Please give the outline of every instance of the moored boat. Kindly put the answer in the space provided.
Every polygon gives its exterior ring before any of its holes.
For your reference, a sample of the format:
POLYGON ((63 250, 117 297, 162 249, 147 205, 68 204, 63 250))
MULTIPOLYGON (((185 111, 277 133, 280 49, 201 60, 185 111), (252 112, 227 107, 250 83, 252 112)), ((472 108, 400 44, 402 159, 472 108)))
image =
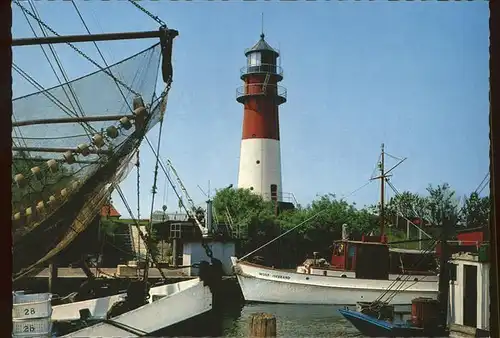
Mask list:
POLYGON ((346 263, 342 269, 317 270, 313 273, 275 269, 247 262, 239 261, 236 257, 232 257, 233 266, 244 297, 246 301, 278 303, 311 304, 353 305, 359 302, 368 302, 375 301, 380 295, 396 285, 399 292, 391 295, 391 304, 402 305, 411 304, 412 299, 420 297, 437 298, 438 284, 435 276, 429 275, 389 275, 388 264, 373 265, 373 261, 388 262, 389 250, 387 244, 378 242, 360 241, 344 241, 343 243, 355 253, 352 257, 345 256, 346 263))
MULTIPOLYGON (((349 240, 344 234, 343 239, 335 242, 331 260, 331 264, 317 264, 316 259, 310 264, 304 264, 293 271, 272 268, 247 262, 232 256, 233 270, 237 277, 244 297, 246 301, 278 303, 352 305, 358 302, 371 302, 381 300, 381 293, 384 301, 399 305, 410 305, 413 298, 424 297, 435 299, 438 294, 438 281, 434 272, 423 269, 415 271, 418 267, 413 265, 410 269, 402 267, 398 273, 391 273, 390 250, 384 231, 384 203, 382 194, 380 217, 380 234, 376 236, 363 236, 360 241, 349 240)), ((401 163, 404 159, 387 171, 384 170, 384 146, 382 145, 380 168, 380 176, 372 179, 380 179, 382 193, 389 172, 401 163)), ((265 244, 273 243, 277 238, 265 244)))

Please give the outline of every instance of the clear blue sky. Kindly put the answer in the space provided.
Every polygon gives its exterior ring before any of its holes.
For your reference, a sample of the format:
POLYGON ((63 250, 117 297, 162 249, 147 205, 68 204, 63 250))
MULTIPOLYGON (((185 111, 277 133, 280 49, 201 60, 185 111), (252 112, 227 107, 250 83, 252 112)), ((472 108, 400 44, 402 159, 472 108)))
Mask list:
MULTIPOLYGON (((449 182, 460 195, 474 191, 488 170, 488 57, 488 3, 484 1, 451 3, 445 2, 268 2, 149 2, 141 1, 142 5, 180 32, 174 43, 174 82, 169 101, 161 148, 163 158, 170 158, 195 201, 202 204, 206 199, 197 187, 206 190, 210 179, 212 190, 237 183, 243 107, 235 99, 235 88, 240 85, 239 68, 245 65, 244 49, 254 44, 259 38, 261 13, 264 12, 266 40, 281 52, 285 78, 282 83, 288 90, 288 101, 280 110, 283 191, 294 193, 301 203, 308 203, 319 193, 347 194, 367 182, 375 166, 382 141, 390 154, 409 159, 394 172, 393 183, 399 191, 408 190, 423 193, 429 183, 449 182)), ((96 33, 158 29, 154 21, 125 1, 79 1, 78 5, 91 31, 96 33)), ((76 34, 85 32, 70 2, 35 1, 37 8, 44 20, 60 34, 76 34)), ((38 47, 14 48, 14 61, 46 87, 55 85, 56 81, 38 47)), ((154 159, 146 144, 142 149, 141 215, 149 216, 154 159)), ((155 40, 99 43, 109 63, 115 62, 155 43, 155 40)), ((58 46, 57 50, 70 77, 76 77, 94 69, 92 65, 64 46, 58 46)), ((161 175, 155 209, 166 203, 171 211, 178 210, 177 201, 161 175)), ((376 203, 379 197, 378 185, 373 183, 348 198, 360 205, 376 203)), ((15 37, 31 36, 28 26, 19 9, 13 4, 14 18, 13 33, 15 37)), ((133 170, 122 186, 132 209, 136 209, 136 175, 133 170)), ((34 89, 14 75, 14 95, 18 96, 34 89)), ((114 203, 124 216, 127 212, 118 196, 114 194, 114 203)), ((92 44, 81 48, 97 59, 92 44)), ((156 142, 158 131, 157 127, 148 134, 151 141, 156 142)))

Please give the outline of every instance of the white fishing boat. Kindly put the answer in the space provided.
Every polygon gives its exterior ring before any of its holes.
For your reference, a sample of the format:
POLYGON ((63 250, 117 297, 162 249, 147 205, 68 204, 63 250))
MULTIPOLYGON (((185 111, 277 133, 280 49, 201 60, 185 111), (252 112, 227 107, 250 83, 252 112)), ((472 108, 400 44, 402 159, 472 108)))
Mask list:
MULTIPOLYGON (((275 269, 247 262, 239 261, 236 257, 232 257, 233 268, 246 301, 278 303, 305 304, 354 305, 358 302, 371 302, 379 298, 381 294, 388 290, 388 297, 392 298, 390 304, 405 305, 411 304, 412 299, 420 297, 436 298, 438 293, 438 283, 436 275, 400 275, 388 274, 388 269, 383 265, 374 264, 384 252, 388 253, 388 248, 384 243, 345 241, 344 244, 357 249, 357 255, 348 259, 355 264, 349 269, 338 270, 328 269, 311 269, 304 271, 304 266, 298 267, 299 271, 275 269), (392 294, 391 288, 396 288, 399 292, 392 294)), ((379 261, 384 262, 383 257, 379 261)))
MULTIPOLYGON (((317 260, 308 260, 294 271, 290 270, 276 269, 247 262, 232 256, 233 270, 237 277, 244 297, 246 301, 279 303, 344 305, 354 305, 360 302, 382 301, 396 305, 408 305, 412 303, 412 299, 420 297, 437 298, 438 292, 438 279, 434 271, 426 271, 427 267, 420 267, 420 271, 414 271, 419 268, 415 266, 408 267, 400 266, 396 274, 391 270, 390 257, 391 250, 387 242, 387 238, 384 234, 384 222, 381 223, 379 236, 363 236, 361 241, 348 240, 347 234, 343 234, 343 240, 335 241, 331 262, 327 264, 318 264, 317 260)), ((374 179, 380 179, 382 192, 389 172, 401 163, 404 159, 386 172, 384 170, 384 148, 382 144, 382 150, 380 166, 380 175, 374 179)), ((276 240, 302 224, 293 228, 251 253, 244 256, 244 258, 276 240)), ((384 203, 382 195, 380 219, 384 219, 384 203)))

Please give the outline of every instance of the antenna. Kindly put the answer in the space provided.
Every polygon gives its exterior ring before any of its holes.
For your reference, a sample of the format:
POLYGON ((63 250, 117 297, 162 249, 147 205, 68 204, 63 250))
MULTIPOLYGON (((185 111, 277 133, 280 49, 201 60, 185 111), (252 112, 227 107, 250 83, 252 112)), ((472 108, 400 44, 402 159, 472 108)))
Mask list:
POLYGON ((264 14, 262 11, 261 16, 261 37, 264 38, 264 14))
POLYGON ((280 68, 282 65, 282 60, 281 49, 280 47, 281 45, 279 41, 278 46, 279 57, 278 62, 279 62, 278 65, 280 68))

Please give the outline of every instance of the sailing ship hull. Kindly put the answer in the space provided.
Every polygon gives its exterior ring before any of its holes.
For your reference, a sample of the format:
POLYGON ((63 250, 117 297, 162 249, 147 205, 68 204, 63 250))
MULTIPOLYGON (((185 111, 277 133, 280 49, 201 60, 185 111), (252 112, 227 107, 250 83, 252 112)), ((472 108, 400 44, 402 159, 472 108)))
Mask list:
MULTIPOLYGON (((273 269, 244 262, 238 262, 236 257, 232 257, 233 268, 246 301, 256 302, 302 304, 345 305, 354 305, 358 302, 366 302, 375 301, 383 293, 393 285, 394 281, 390 280, 381 280, 359 279, 347 277, 323 276, 306 274, 273 269)), ((427 281, 423 280, 415 281, 411 280, 404 283, 390 302, 395 305, 408 305, 412 303, 412 299, 422 297, 437 298, 438 288, 438 283, 434 281, 427 281)))
MULTIPOLYGON (((92 326, 79 330, 63 336, 64 337, 136 337, 146 334, 151 334, 161 330, 177 326, 182 323, 202 316, 212 310, 213 295, 209 287, 199 279, 193 279, 187 281, 150 288, 150 299, 148 304, 113 318, 112 321, 101 322, 92 326)), ((94 319, 102 319, 111 306, 122 297, 112 296, 88 301, 62 305, 53 307, 53 320, 75 319, 77 313, 84 308, 89 308, 94 319)))

